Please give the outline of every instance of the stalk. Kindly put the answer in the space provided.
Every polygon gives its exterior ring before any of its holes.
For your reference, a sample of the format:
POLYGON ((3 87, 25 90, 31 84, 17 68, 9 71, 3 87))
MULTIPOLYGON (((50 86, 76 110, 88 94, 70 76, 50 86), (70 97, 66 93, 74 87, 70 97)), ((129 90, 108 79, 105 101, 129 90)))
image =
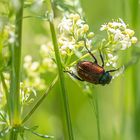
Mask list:
MULTIPOLYGON (((126 126, 126 125, 128 122, 129 121, 127 115, 128 117, 129 112, 130 114, 129 107, 130 109, 129 105, 131 101, 130 99, 132 92, 132 71, 131 69, 127 69, 127 71, 125 73, 125 77, 126 78, 122 79, 122 92, 120 98, 121 102, 122 100, 121 109, 121 121, 120 136, 121 140, 123 140, 127 139, 126 136, 127 133, 131 133, 132 132, 128 132, 128 130, 126 126), (128 88, 123 88, 125 87, 130 87, 128 88)), ((122 0, 121 5, 122 3, 122 15, 123 19, 126 19, 124 20, 128 19, 127 14, 128 9, 127 8, 127 2, 126 0, 122 0)), ((124 60, 128 60, 130 58, 131 54, 130 50, 129 53, 128 51, 125 57, 123 57, 123 62, 126 63, 128 63, 124 60)))
POLYGON ((10 112, 11 108, 10 104, 9 100, 10 102, 8 89, 7 87, 3 73, 2 72, 0 76, 1 76, 2 85, 5 93, 7 104, 8 109, 8 113, 9 117, 11 116, 10 112))
MULTIPOLYGON (((134 128, 135 140, 139 140, 140 136, 140 117, 139 119, 140 112, 140 108, 139 103, 140 105, 140 101, 139 97, 140 98, 139 94, 140 92, 140 88, 138 83, 140 82, 140 78, 139 76, 135 76, 139 73, 139 64, 135 65, 134 65, 132 70, 133 80, 132 78, 133 83, 132 81, 133 89, 133 93, 132 97, 134 105, 134 119, 133 117, 134 121, 133 119, 134 124, 134 128)), ((138 26, 138 17, 139 1, 137 0, 135 0, 131 1, 133 0, 130 1, 131 11, 131 23, 134 29, 137 31, 138 27, 137 24, 138 26)), ((135 50, 134 51, 135 53, 135 50)))
MULTIPOLYGON (((52 3, 51 0, 48 1, 48 5, 49 13, 51 14, 49 18, 50 29, 52 38, 53 45, 55 54, 56 62, 57 64, 59 77, 61 90, 63 101, 64 108, 65 112, 66 123, 67 127, 69 140, 74 140, 74 138, 73 133, 71 120, 69 107, 68 98, 66 93, 66 89, 64 74, 62 65, 59 51, 57 39, 56 33, 54 25, 53 17, 54 13, 53 15, 54 11, 53 13, 52 3)), ((65 139, 67 139, 66 137, 65 139)))
POLYGON ((18 134, 18 133, 19 132, 15 131, 17 126, 19 126, 21 122, 21 115, 20 92, 20 86, 21 70, 20 66, 21 62, 21 51, 22 33, 22 23, 23 11, 23 7, 24 1, 22 0, 18 0, 19 4, 18 10, 17 8, 16 10, 15 27, 16 27, 15 29, 16 39, 15 43, 11 46, 11 54, 12 58, 11 73, 10 91, 10 94, 9 94, 11 110, 10 109, 11 114, 10 119, 10 125, 11 125, 13 129, 11 130, 10 139, 11 140, 17 140, 18 134))
POLYGON ((98 102, 98 98, 96 97, 99 95, 95 94, 95 98, 96 110, 96 114, 97 128, 98 136, 98 140, 101 140, 100 125, 99 112, 98 102))
POLYGON ((15 128, 13 128, 10 133, 10 140, 17 140, 18 138, 18 132, 13 129, 15 128))
POLYGON ((37 109, 44 100, 46 96, 47 96, 50 91, 54 86, 56 83, 58 79, 58 77, 56 77, 49 87, 45 93, 38 101, 31 110, 25 117, 22 122, 22 124, 26 122, 32 115, 37 109))
POLYGON ((95 95, 94 96, 90 94, 88 94, 89 102, 91 104, 94 115, 95 114, 97 126, 97 130, 98 140, 101 140, 101 136, 100 123, 99 113, 98 100, 97 96, 98 96, 95 92, 95 95))

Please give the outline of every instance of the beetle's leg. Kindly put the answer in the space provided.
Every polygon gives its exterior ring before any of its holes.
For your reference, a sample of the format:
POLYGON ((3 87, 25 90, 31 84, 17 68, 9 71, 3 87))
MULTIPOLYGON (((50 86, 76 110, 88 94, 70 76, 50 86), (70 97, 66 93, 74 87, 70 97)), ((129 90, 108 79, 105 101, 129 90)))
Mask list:
POLYGON ((71 76, 80 81, 84 81, 84 80, 80 78, 75 74, 73 72, 67 71, 63 71, 69 73, 71 76))
POLYGON ((100 56, 102 63, 102 67, 104 67, 104 60, 100 50, 99 49, 100 56))
POLYGON ((89 54, 91 55, 94 60, 95 63, 97 64, 98 63, 96 58, 87 47, 86 44, 86 41, 84 41, 84 43, 85 45, 84 45, 89 54))

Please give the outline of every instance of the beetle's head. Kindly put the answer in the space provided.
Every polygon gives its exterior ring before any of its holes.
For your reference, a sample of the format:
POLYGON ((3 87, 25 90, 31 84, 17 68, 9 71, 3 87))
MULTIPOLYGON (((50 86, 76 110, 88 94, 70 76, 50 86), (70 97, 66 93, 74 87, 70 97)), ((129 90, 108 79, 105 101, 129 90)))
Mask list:
POLYGON ((109 84, 112 78, 112 77, 108 71, 104 73, 101 77, 99 81, 100 84, 102 85, 109 84))

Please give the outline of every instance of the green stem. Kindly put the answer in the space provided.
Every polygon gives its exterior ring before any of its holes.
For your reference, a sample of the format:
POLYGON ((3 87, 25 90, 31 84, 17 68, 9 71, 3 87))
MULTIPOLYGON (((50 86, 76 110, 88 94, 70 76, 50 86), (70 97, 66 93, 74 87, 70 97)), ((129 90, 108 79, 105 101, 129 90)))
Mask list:
POLYGON ((9 119, 11 117, 10 110, 12 109, 10 105, 10 101, 9 94, 7 86, 5 82, 5 79, 3 73, 1 73, 1 78, 3 89, 4 89, 6 98, 8 111, 9 119))
POLYGON ((95 92, 95 96, 93 97, 95 97, 96 111, 96 116, 97 126, 98 136, 98 140, 101 140, 101 135, 100 128, 100 124, 99 113, 98 100, 97 96, 98 96, 95 92))
MULTIPOLYGON (((63 69, 62 65, 59 51, 58 46, 57 38, 55 29, 53 21, 53 19, 51 16, 49 21, 51 33, 53 45, 55 54, 55 56, 57 64, 59 76, 60 82, 61 91, 62 95, 63 101, 65 112, 66 121, 68 129, 68 132, 69 140, 74 140, 74 138, 73 133, 71 120, 69 108, 68 98, 66 93, 65 82, 64 76, 63 69)), ((49 9, 50 11, 48 12, 52 13, 53 16, 53 12, 51 0, 49 0, 49 7, 50 5, 49 9)))
POLYGON ((15 128, 12 128, 11 132, 10 133, 10 138, 8 139, 13 140, 17 140, 18 138, 18 133, 15 128))
POLYGON ((1 72, 1 77, 2 85, 5 91, 7 102, 8 100, 8 90, 7 86, 5 82, 5 79, 2 73, 1 72))
POLYGON ((73 137, 72 127, 70 115, 69 106, 68 99, 66 94, 65 83, 63 71, 61 62, 59 53, 57 41, 55 31, 53 22, 50 22, 50 26, 52 37, 54 47, 55 55, 57 63, 59 76, 60 80, 60 84, 62 93, 63 100, 65 112, 66 114, 65 113, 66 117, 66 120, 68 128, 69 139, 71 140, 75 139, 73 137))
POLYGON ((11 119, 10 121, 12 126, 15 126, 20 124, 20 106, 20 84, 21 70, 20 66, 21 60, 21 50, 22 34, 22 25, 23 9, 23 0, 19 0, 20 5, 19 9, 16 10, 16 17, 15 24, 16 30, 15 28, 15 33, 17 37, 15 42, 12 47, 11 45, 12 59, 12 68, 11 75, 10 92, 10 102, 12 107, 11 114, 12 115, 10 119, 11 119))
POLYGON ((9 100, 11 108, 10 113, 11 115, 9 119, 10 119, 10 124, 12 128, 10 135, 10 140, 17 140, 18 134, 18 133, 19 132, 15 131, 17 127, 21 124, 21 112, 20 95, 20 86, 21 70, 20 66, 21 62, 21 52, 22 34, 22 24, 23 10, 24 0, 18 0, 19 4, 19 6, 16 10, 15 23, 15 28, 16 40, 11 47, 11 54, 12 58, 11 71, 10 91, 9 98, 10 98, 9 100))
POLYGON ((26 122, 32 115, 37 109, 44 100, 45 98, 54 86, 56 83, 58 79, 58 77, 56 77, 49 87, 45 93, 38 101, 30 111, 25 117, 22 122, 22 124, 26 122))
POLYGON ((97 126, 98 140, 101 140, 101 135, 100 126, 99 113, 98 100, 96 92, 93 96, 93 94, 91 95, 92 94, 88 94, 89 102, 92 107, 93 113, 95 114, 97 126))
MULTIPOLYGON (((134 106, 134 116, 133 120, 134 124, 134 130, 135 140, 139 140, 140 136, 140 117, 139 119, 140 113, 140 105, 139 107, 140 101, 140 94, 139 96, 140 90, 139 84, 140 80, 140 76, 138 75, 136 76, 137 73, 139 73, 139 68, 140 64, 138 62, 138 64, 133 66, 132 73, 132 81, 133 81, 132 83, 133 93, 132 97, 134 106)), ((131 17, 131 23, 133 27, 133 30, 134 28, 137 32, 138 30, 138 24, 139 26, 138 21, 139 17, 138 15, 140 6, 139 5, 139 0, 130 0, 131 17)), ((132 49, 135 51, 135 48, 132 49)), ((133 54, 133 51, 132 52, 133 54)))

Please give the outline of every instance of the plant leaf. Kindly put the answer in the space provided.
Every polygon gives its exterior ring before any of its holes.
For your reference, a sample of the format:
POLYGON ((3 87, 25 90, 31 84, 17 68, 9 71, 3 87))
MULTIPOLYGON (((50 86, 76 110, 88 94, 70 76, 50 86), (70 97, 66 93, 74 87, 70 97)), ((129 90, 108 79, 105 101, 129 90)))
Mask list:
POLYGON ((28 131, 32 133, 37 136, 41 137, 42 138, 54 138, 54 136, 48 136, 50 135, 41 134, 33 131, 35 130, 39 127, 38 126, 34 126, 30 128, 26 127, 24 127, 24 130, 28 131))
POLYGON ((54 136, 45 135, 43 134, 37 133, 33 131, 32 132, 33 134, 42 138, 54 138, 54 136))
POLYGON ((2 138, 7 135, 10 130, 10 128, 8 127, 0 131, 0 138, 2 138))

